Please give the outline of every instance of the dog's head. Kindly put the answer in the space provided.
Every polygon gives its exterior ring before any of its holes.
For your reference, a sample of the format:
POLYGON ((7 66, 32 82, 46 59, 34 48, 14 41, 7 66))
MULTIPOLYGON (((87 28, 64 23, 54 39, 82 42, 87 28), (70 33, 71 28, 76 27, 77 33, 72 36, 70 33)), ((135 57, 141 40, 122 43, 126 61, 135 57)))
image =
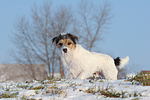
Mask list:
POLYGON ((78 42, 78 37, 69 33, 63 33, 57 36, 52 39, 52 42, 55 42, 57 47, 59 50, 61 55, 64 54, 68 54, 74 50, 75 50, 76 46, 76 39, 78 42))

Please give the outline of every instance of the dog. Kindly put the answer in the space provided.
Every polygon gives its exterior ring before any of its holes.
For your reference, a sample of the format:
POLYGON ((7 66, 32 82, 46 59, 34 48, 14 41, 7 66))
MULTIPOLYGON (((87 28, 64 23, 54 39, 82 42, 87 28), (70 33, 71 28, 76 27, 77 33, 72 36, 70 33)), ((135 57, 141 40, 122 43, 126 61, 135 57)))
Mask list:
POLYGON ((58 53, 59 54, 61 58, 63 63, 64 69, 65 78, 68 79, 86 79, 91 76, 94 74, 92 73, 98 72, 102 73, 104 78, 106 79, 117 80, 117 76, 118 72, 117 68, 121 69, 128 63, 129 59, 129 57, 128 56, 123 59, 118 57, 115 59, 114 59, 108 55, 94 52, 91 52, 85 49, 79 44, 77 43, 78 39, 78 37, 70 33, 61 33, 61 34, 57 36, 52 39, 52 43, 56 42, 55 43, 57 47, 58 53))

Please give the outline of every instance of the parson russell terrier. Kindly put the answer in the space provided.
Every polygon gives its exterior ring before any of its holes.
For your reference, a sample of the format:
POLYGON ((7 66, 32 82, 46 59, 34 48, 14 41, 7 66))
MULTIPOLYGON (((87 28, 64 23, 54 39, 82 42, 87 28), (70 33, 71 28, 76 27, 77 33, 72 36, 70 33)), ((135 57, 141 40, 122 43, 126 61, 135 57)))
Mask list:
POLYGON ((56 42, 55 43, 57 47, 58 53, 61 57, 64 67, 64 73, 66 78, 69 79, 85 79, 93 75, 93 73, 97 72, 101 73, 104 78, 106 79, 117 80, 117 76, 118 72, 117 68, 121 69, 128 63, 129 59, 129 57, 128 56, 123 59, 118 57, 115 59, 114 59, 108 55, 94 52, 91 52, 85 49, 79 44, 77 44, 78 38, 78 37, 69 33, 61 33, 61 34, 57 36, 52 39, 52 42, 56 42))

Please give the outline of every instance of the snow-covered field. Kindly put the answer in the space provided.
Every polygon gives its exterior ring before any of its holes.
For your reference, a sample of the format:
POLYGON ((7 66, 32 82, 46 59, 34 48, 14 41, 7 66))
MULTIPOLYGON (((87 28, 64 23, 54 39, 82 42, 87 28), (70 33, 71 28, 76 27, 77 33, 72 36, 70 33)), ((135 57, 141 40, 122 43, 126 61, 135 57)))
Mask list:
POLYGON ((59 80, 60 79, 56 80, 50 80, 38 81, 18 83, 8 82, 10 83, 0 83, 0 97, 1 99, 16 100, 24 100, 28 99, 37 100, 63 100, 98 100, 96 99, 105 100, 112 99, 114 100, 118 99, 123 99, 127 100, 131 99, 138 100, 140 99, 145 100, 150 100, 150 86, 134 85, 132 85, 132 82, 125 80, 116 80, 118 81, 110 80, 81 80, 77 79, 73 80, 67 80, 63 79, 59 80))

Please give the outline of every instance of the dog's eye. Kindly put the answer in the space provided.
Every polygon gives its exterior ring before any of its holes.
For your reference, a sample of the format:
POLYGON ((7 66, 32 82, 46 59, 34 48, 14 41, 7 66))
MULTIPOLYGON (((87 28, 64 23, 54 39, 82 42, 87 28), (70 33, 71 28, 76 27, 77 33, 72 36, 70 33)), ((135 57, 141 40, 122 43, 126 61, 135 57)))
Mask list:
POLYGON ((71 45, 73 43, 69 42, 68 45, 71 45))
POLYGON ((62 46, 63 44, 64 43, 59 43, 59 46, 62 46))

